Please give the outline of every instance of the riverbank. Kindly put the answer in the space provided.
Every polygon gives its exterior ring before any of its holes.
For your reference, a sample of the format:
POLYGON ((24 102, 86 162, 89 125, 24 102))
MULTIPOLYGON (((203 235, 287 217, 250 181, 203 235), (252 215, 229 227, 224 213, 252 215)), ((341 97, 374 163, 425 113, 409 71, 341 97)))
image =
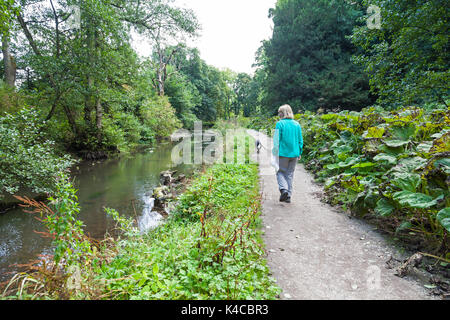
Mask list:
POLYGON ((102 268, 98 277, 106 281, 102 292, 104 298, 111 299, 167 299, 171 300, 186 299, 212 299, 216 300, 231 299, 273 299, 277 294, 277 290, 270 278, 264 259, 264 249, 260 237, 259 226, 260 202, 256 164, 240 165, 215 165, 205 171, 199 178, 195 179, 184 194, 179 198, 180 203, 164 225, 143 236, 135 235, 122 242, 120 251, 113 261, 102 268))
MULTIPOLYGON (((75 161, 71 166, 67 168, 73 178, 81 172, 80 167, 93 167, 106 161, 112 161, 135 156, 136 155, 148 152, 153 152, 154 148, 162 144, 170 143, 170 138, 166 137, 165 139, 161 139, 157 144, 132 144, 126 151, 118 152, 120 151, 112 152, 113 151, 107 153, 102 151, 102 156, 97 157, 93 155, 85 157, 81 154, 88 153, 88 151, 78 152, 73 151, 71 152, 67 151, 67 154, 75 161)), ((20 203, 14 196, 8 193, 5 193, 0 196, 0 215, 6 213, 11 210, 18 208, 20 203)), ((25 189, 24 190, 20 190, 14 195, 25 196, 34 200, 46 202, 48 197, 47 193, 42 193, 38 194, 25 189)))
MULTIPOLYGON (((171 160, 172 143, 168 142, 159 144, 136 153, 121 154, 117 157, 99 161, 82 161, 72 167, 70 176, 73 185, 77 190, 75 201, 79 204, 79 212, 77 218, 84 226, 84 233, 95 239, 100 240, 116 226, 114 220, 105 213, 104 207, 113 208, 119 212, 123 217, 136 219, 139 229, 147 230, 161 221, 163 217, 153 210, 152 192, 160 183, 160 172, 167 170, 177 170, 179 175, 184 174, 187 178, 196 174, 197 168, 192 165, 182 165, 176 166, 171 160)), ((54 247, 50 238, 43 238, 38 232, 46 232, 42 223, 35 219, 34 215, 25 212, 19 207, 0 215, 0 243, 2 244, 0 252, 0 283, 6 281, 24 269, 19 266, 37 259, 43 254, 51 254, 54 247)), ((48 206, 47 196, 41 199, 48 206)))
POLYGON ((265 252, 260 233, 260 202, 257 164, 251 162, 247 159, 246 163, 215 164, 205 170, 188 185, 185 192, 178 198, 176 207, 162 225, 149 232, 143 234, 130 223, 130 219, 121 218, 111 210, 123 233, 119 238, 114 239, 107 237, 104 241, 95 243, 84 257, 82 262, 67 270, 71 270, 70 274, 55 274, 55 277, 47 277, 47 283, 41 283, 38 291, 33 290, 35 283, 24 279, 41 280, 39 272, 18 278, 16 282, 28 284, 26 288, 16 287, 22 293, 12 290, 3 298, 16 299, 106 299, 110 300, 147 299, 166 299, 170 300, 185 299, 255 299, 262 300, 275 299, 279 291, 271 277, 265 261, 265 252))

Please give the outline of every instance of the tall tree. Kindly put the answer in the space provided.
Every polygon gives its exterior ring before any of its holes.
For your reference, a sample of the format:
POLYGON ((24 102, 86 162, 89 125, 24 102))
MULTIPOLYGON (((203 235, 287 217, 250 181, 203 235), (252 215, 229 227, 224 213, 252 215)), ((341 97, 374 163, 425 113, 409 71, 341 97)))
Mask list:
POLYGON ((214 121, 219 117, 225 117, 232 91, 230 87, 227 83, 228 76, 226 71, 221 71, 214 67, 207 64, 200 56, 198 49, 185 48, 176 53, 172 63, 183 75, 184 73, 197 90, 201 98, 200 103, 197 104, 193 110, 196 117, 204 121, 214 121))
POLYGON ((4 0, 0 2, 0 33, 2 45, 4 76, 5 83, 10 87, 14 87, 16 79, 16 64, 15 59, 12 55, 10 49, 10 29, 13 22, 15 16, 18 12, 18 8, 14 0, 4 0))
POLYGON ((10 43, 9 36, 5 33, 2 37, 2 52, 3 56, 4 74, 4 79, 6 84, 10 87, 15 87, 16 75, 16 69, 17 69, 15 60, 10 51, 10 43))
POLYGON ((195 37, 200 26, 195 15, 192 10, 177 7, 173 5, 173 0, 164 0, 144 1, 136 0, 126 1, 120 0, 113 4, 123 10, 122 18, 126 21, 139 33, 147 37, 152 40, 154 50, 154 57, 150 61, 153 65, 155 72, 155 76, 153 80, 154 85, 159 95, 163 96, 165 92, 165 84, 169 75, 167 71, 167 67, 170 63, 174 55, 180 48, 178 44, 189 38, 195 37))
MULTIPOLYGON (((158 32, 160 39, 175 39, 177 34, 195 29, 196 23, 190 24, 190 15, 173 7, 172 0, 137 1, 109 0, 85 0, 81 1, 69 0, 24 0, 20 11, 17 16, 17 21, 26 40, 18 44, 24 54, 21 63, 31 70, 33 78, 29 80, 39 92, 39 107, 47 114, 46 119, 50 120, 62 110, 71 130, 71 139, 75 149, 97 149, 106 148, 111 139, 105 139, 105 125, 114 125, 111 119, 120 111, 120 95, 125 102, 129 93, 125 87, 129 88, 137 78, 139 63, 137 54, 131 47, 131 32, 133 28, 146 35, 149 41, 156 43, 151 34, 158 32)), ((134 110, 122 102, 123 107, 133 112, 129 119, 140 114, 138 110, 134 110)), ((149 83, 147 90, 147 97, 152 97, 153 93, 149 83)), ((108 130, 110 136, 115 130, 108 130)), ((165 94, 162 86, 161 94, 165 94)))
POLYGON ((264 55, 258 55, 264 59, 262 63, 266 69, 267 76, 264 83, 266 94, 264 101, 265 107, 275 114, 279 104, 290 103, 294 108, 313 109, 320 107, 331 109, 337 107, 349 109, 359 109, 371 103, 369 93, 368 80, 361 67, 357 66, 351 62, 351 57, 355 52, 355 48, 347 38, 351 33, 358 17, 363 13, 345 0, 330 1, 326 0, 279 0, 274 9, 270 10, 270 15, 273 19, 274 25, 273 34, 271 39, 263 43, 264 55))
MULTIPOLYGON (((366 7, 371 5, 380 10, 381 16, 379 27, 369 28, 365 25, 356 28, 352 37, 352 42, 364 50, 356 56, 356 61, 363 65, 370 76, 370 82, 372 90, 380 95, 380 102, 407 104, 426 102, 439 102, 445 104, 449 97, 450 87, 450 65, 449 24, 450 12, 447 0, 438 0, 398 1, 392 0, 365 0, 361 3, 366 7)), ((364 19, 370 18, 370 13, 364 19)))
POLYGON ((253 95, 252 88, 253 80, 249 74, 243 73, 239 73, 236 78, 233 86, 236 96, 236 100, 234 104, 235 106, 234 110, 235 114, 239 114, 240 110, 243 110, 243 115, 247 117, 254 113, 255 106, 257 101, 257 97, 253 95))

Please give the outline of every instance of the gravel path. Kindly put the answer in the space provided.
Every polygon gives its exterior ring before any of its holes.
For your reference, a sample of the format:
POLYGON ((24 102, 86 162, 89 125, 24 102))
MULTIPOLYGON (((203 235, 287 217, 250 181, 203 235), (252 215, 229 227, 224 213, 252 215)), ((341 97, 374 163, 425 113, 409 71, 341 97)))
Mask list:
POLYGON ((263 197, 263 215, 264 239, 268 253, 268 265, 278 285, 282 288, 281 299, 306 300, 348 300, 352 299, 361 300, 390 300, 437 299, 427 293, 427 289, 420 283, 406 277, 402 279, 394 274, 394 270, 386 268, 386 262, 390 256, 401 255, 391 246, 370 226, 356 219, 350 219, 347 215, 320 201, 318 194, 323 190, 313 182, 313 178, 301 165, 297 166, 294 179, 294 191, 291 204, 280 203, 278 187, 274 170, 270 165, 270 151, 272 143, 268 137, 253 130, 248 130, 251 136, 261 141, 264 147, 258 155, 253 155, 260 165, 260 178, 263 197))

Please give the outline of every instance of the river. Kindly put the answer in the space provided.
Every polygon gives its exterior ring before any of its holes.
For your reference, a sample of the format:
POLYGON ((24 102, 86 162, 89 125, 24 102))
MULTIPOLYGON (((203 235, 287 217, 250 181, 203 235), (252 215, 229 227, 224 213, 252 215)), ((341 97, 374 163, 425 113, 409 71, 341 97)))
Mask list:
MULTIPOLYGON (((152 190, 160 184, 160 172, 171 169, 187 175, 194 171, 194 165, 184 165, 174 166, 171 159, 171 154, 173 146, 171 143, 161 143, 157 147, 135 154, 122 156, 102 161, 78 163, 72 171, 74 178, 74 185, 78 190, 77 194, 81 210, 78 217, 85 225, 85 233, 96 239, 103 238, 104 234, 114 226, 113 220, 107 216, 103 208, 107 207, 116 209, 120 214, 129 217, 135 217, 139 223, 139 228, 144 231, 156 226, 163 220, 162 216, 153 210, 152 190)), ((5 281, 20 269, 13 264, 23 264, 28 262, 32 259, 37 259, 39 254, 52 254, 51 240, 43 238, 34 231, 44 231, 42 224, 34 218, 32 214, 26 213, 21 209, 15 209, 0 215, 0 282, 5 281)))

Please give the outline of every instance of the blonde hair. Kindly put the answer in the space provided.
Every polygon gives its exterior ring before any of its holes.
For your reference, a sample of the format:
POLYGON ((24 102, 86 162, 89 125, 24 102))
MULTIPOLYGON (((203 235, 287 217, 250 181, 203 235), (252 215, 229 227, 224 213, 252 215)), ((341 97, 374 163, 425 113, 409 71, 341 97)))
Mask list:
POLYGON ((281 119, 294 119, 294 115, 291 106, 287 104, 286 104, 284 105, 283 105, 279 108, 278 113, 281 119))

